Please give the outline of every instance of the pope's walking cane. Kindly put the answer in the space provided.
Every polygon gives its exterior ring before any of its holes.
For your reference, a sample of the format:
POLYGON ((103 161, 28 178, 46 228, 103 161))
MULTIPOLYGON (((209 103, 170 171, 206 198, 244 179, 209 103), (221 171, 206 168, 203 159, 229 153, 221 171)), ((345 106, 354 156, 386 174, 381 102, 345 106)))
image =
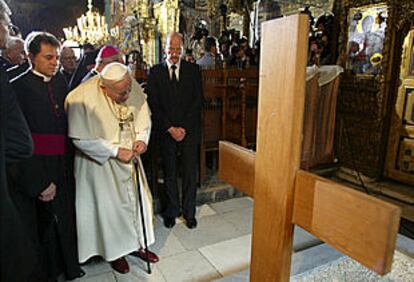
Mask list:
POLYGON ((141 222, 143 229, 144 244, 144 248, 146 255, 147 266, 148 270, 148 274, 151 274, 151 268, 149 260, 148 246, 147 241, 146 229, 144 217, 144 213, 142 196, 140 186, 139 172, 138 161, 135 157, 133 161, 134 164, 136 175, 137 188, 138 192, 138 197, 139 201, 141 218, 141 222))

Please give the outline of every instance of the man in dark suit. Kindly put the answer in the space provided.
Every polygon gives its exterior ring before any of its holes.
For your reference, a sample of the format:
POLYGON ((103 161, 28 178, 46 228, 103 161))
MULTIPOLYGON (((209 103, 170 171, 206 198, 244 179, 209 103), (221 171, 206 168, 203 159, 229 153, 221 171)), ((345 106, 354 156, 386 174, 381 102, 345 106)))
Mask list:
POLYGON ((147 88, 148 100, 153 116, 153 122, 157 132, 157 138, 160 148, 164 173, 165 199, 166 200, 163 212, 164 224, 167 228, 172 228, 175 224, 175 218, 183 214, 187 227, 191 229, 197 226, 195 215, 197 180, 197 169, 201 131, 201 112, 203 99, 200 68, 196 65, 185 61, 180 58, 183 50, 183 42, 181 33, 172 32, 168 35, 165 50, 167 57, 166 61, 156 65, 150 69, 147 88), (177 158, 178 152, 181 156, 182 186, 182 200, 180 204, 177 182, 177 158))

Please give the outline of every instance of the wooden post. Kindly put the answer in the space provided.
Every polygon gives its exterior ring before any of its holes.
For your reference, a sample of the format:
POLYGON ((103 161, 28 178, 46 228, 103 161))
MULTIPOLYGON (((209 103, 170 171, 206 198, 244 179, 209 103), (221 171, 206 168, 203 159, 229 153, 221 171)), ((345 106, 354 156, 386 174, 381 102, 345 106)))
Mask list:
POLYGON ((308 18, 304 15, 297 15, 268 22, 263 25, 261 70, 260 68, 259 110, 256 153, 227 142, 220 142, 220 177, 254 198, 252 250, 250 281, 288 281, 290 277, 293 232, 293 224, 297 224, 322 240, 380 274, 390 272, 401 211, 395 206, 361 193, 308 172, 299 170, 301 150, 302 126, 304 106, 305 71, 307 48, 308 18))
POLYGON ((260 68, 257 146, 255 173, 255 196, 253 220, 251 281, 288 281, 290 274, 290 265, 292 249, 292 237, 293 226, 292 221, 295 175, 300 166, 301 138, 304 107, 305 79, 305 72, 307 53, 308 32, 309 28, 307 15, 300 14, 267 22, 262 25, 262 44, 260 68))

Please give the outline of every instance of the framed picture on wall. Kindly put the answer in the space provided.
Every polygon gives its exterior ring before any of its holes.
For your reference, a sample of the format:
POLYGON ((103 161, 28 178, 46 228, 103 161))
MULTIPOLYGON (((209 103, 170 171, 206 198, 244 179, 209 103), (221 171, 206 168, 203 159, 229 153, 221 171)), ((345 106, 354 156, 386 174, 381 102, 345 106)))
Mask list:
POLYGON ((388 17, 387 10, 387 6, 383 3, 378 5, 364 6, 350 9, 348 23, 349 21, 347 52, 347 61, 346 68, 354 73, 358 75, 377 75, 381 70, 381 64, 383 57, 383 52, 386 26, 388 17))

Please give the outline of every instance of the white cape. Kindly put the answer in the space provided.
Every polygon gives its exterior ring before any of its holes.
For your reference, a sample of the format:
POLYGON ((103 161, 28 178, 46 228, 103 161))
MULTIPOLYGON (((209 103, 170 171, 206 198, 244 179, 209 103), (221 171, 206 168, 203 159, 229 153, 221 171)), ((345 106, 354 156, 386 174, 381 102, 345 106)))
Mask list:
MULTIPOLYGON (((102 256, 106 261, 111 261, 137 250, 144 245, 143 234, 137 190, 135 169, 133 165, 123 163, 114 158, 110 158, 103 163, 99 163, 86 155, 79 152, 75 156, 76 206, 79 258, 81 263, 96 255, 102 256)), ((69 130, 68 134, 71 138, 83 140, 103 139, 113 144, 119 144, 119 121, 114 112, 111 104, 100 88, 98 75, 81 85, 70 93, 66 100, 66 107, 68 114, 69 130)), ((136 137, 142 136, 151 125, 149 109, 144 95, 140 86, 133 80, 131 93, 126 103, 129 110, 133 113, 136 137)), ((143 199, 143 206, 148 246, 154 242, 152 200, 141 161, 138 161, 139 185, 143 199)))

